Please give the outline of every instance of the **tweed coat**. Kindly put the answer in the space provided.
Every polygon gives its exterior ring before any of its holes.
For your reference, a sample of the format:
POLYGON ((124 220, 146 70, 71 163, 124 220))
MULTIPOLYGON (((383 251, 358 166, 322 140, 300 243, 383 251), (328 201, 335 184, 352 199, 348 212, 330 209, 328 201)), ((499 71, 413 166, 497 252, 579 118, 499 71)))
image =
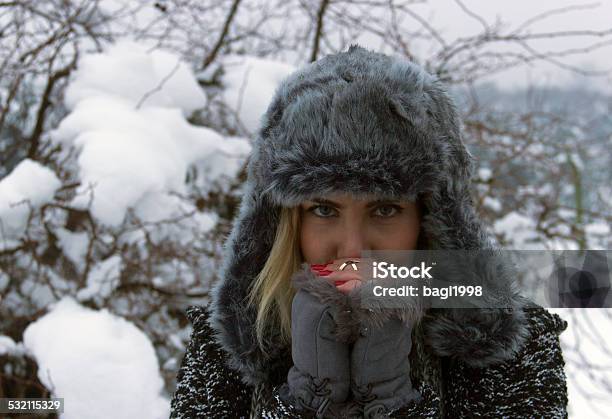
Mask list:
MULTIPOLYGON (((474 367, 464 362, 430 355, 424 345, 421 327, 415 328, 411 360, 413 385, 423 394, 421 400, 391 414, 392 418, 430 418, 499 417, 524 418, 531 417, 560 418, 567 417, 567 392, 563 357, 559 342, 559 335, 568 326, 566 321, 542 308, 535 306, 526 310, 530 336, 525 346, 514 358, 491 367, 474 367)), ((172 418, 289 418, 310 417, 284 404, 280 395, 282 380, 251 386, 243 383, 239 373, 227 366, 227 355, 216 341, 209 320, 208 307, 190 306, 186 312, 193 326, 191 341, 177 377, 177 387, 172 402, 172 418)), ((287 371, 291 365, 290 357, 285 360, 287 371)))
POLYGON ((516 287, 517 272, 506 262, 477 216, 470 193, 473 158, 463 143, 458 115, 454 103, 441 83, 415 64, 398 57, 387 56, 353 45, 347 51, 327 56, 296 71, 281 83, 263 117, 248 163, 242 201, 224 249, 223 265, 208 307, 189 307, 188 315, 194 326, 191 341, 178 375, 177 388, 172 401, 172 418, 216 417, 301 417, 294 407, 283 402, 288 370, 292 365, 290 346, 282 344, 279 330, 267 330, 262 348, 255 335, 256 308, 245 304, 249 287, 265 264, 274 241, 281 208, 296 206, 306 199, 337 192, 418 201, 424 206, 419 235, 428 249, 487 251, 476 259, 466 261, 464 275, 490 291, 489 300, 497 303, 486 309, 428 308, 413 329, 410 375, 422 398, 390 414, 394 417, 566 417, 567 389, 559 336, 568 323, 524 298, 516 287))

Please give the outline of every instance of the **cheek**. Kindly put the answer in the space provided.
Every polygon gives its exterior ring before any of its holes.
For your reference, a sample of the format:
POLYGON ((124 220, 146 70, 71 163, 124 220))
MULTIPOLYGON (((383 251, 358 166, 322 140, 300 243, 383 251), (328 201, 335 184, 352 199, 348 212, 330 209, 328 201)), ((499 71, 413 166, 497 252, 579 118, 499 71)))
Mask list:
POLYGON ((396 222, 377 228, 377 246, 375 247, 391 250, 415 250, 417 246, 420 225, 418 219, 410 217, 410 218, 401 219, 396 222))
POLYGON ((404 232, 404 238, 405 242, 403 243, 405 250, 412 250, 416 249, 417 245, 420 228, 418 217, 412 217, 404 223, 402 229, 404 232))
POLYGON ((303 258, 305 262, 313 263, 318 262, 324 259, 327 260, 333 247, 332 239, 330 230, 331 229, 320 224, 305 221, 301 223, 300 236, 300 245, 303 258))

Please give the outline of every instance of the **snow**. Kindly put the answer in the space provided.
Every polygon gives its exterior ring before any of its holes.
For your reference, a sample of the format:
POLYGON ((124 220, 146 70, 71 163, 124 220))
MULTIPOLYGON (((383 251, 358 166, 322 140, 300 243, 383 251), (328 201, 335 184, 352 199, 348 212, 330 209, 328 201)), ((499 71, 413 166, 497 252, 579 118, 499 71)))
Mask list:
POLYGON ((27 354, 27 350, 21 342, 17 343, 10 337, 4 335, 0 335, 0 356, 9 356, 22 357, 27 354))
POLYGON ((502 205, 500 201, 498 199, 487 196, 485 196, 483 200, 483 206, 497 212, 502 210, 502 205))
POLYGON ((610 234, 610 225, 603 223, 591 223, 586 225, 585 226, 585 232, 588 234, 596 235, 607 236, 610 234))
POLYGON ((117 226, 122 223, 129 208, 134 208, 144 222, 154 222, 182 215, 176 199, 166 196, 170 193, 186 194, 185 176, 190 166, 196 164, 206 167, 207 179, 209 183, 215 180, 214 176, 234 176, 251 149, 249 142, 241 138, 225 138, 211 129, 188 124, 185 114, 206 103, 192 73, 185 66, 175 73, 177 80, 169 79, 161 90, 148 97, 142 106, 138 106, 141 99, 152 87, 159 84, 165 72, 176 59, 168 53, 146 53, 134 43, 121 43, 104 53, 84 57, 66 94, 72 111, 51 134, 53 140, 66 146, 75 146, 80 152, 77 162, 81 184, 71 205, 80 208, 90 208, 95 218, 107 226, 117 226))
POLYGON ((98 296, 105 298, 111 295, 113 291, 119 284, 119 277, 121 270, 122 263, 120 255, 114 255, 109 258, 99 263, 91 269, 88 275, 86 288, 82 289, 77 292, 77 300, 82 301, 98 296))
POLYGON ((559 315, 563 319, 568 321, 568 327, 560 336, 564 359, 566 363, 565 371, 567 376, 568 394, 568 417, 573 418, 600 418, 611 417, 612 401, 609 397, 609 389, 611 384, 609 372, 612 368, 612 352, 609 345, 609 338, 612 334, 612 309, 582 309, 574 308, 570 309, 550 308, 548 310, 559 315))
POLYGON ((511 237, 515 249, 520 250, 537 250, 542 249, 542 246, 534 242, 538 237, 535 231, 535 222, 531 219, 523 215, 516 212, 510 212, 493 224, 493 228, 496 233, 505 235, 507 237, 511 237))
POLYGON ((170 286, 178 281, 185 286, 193 286, 196 281, 196 273, 190 265, 180 260, 172 260, 159 266, 158 271, 160 273, 153 278, 152 282, 155 286, 162 287, 170 286))
POLYGON ((269 105, 279 83, 296 69, 294 66, 270 60, 244 55, 225 55, 222 60, 222 64, 224 71, 222 82, 224 86, 223 97, 224 101, 239 117, 241 124, 251 133, 255 133, 259 127, 261 118, 269 105))
POLYGON ((47 388, 52 389, 52 397, 63 397, 66 401, 61 419, 83 418, 96 419, 116 418, 137 419, 166 419, 169 415, 169 401, 162 396, 163 381, 160 375, 158 362, 154 349, 146 335, 131 323, 104 310, 96 311, 83 307, 69 297, 65 297, 53 306, 47 314, 28 326, 24 333, 24 345, 36 360, 39 367, 38 377, 47 388))
POLYGON ((585 225, 585 233, 587 240, 587 248, 592 249, 609 249, 612 243, 610 240, 611 235, 610 232, 611 231, 609 223, 599 222, 593 222, 585 225))
POLYGON ((61 228, 56 228, 55 233, 58 239, 58 246, 63 250, 63 254, 80 269, 84 268, 84 262, 87 253, 89 240, 89 234, 86 232, 74 232, 61 228))
POLYGON ((168 52, 158 49, 148 52, 151 46, 129 40, 120 40, 102 53, 86 55, 79 61, 77 75, 66 91, 66 105, 71 109, 75 109, 79 102, 92 97, 103 96, 120 97, 129 102, 131 106, 156 106, 180 108, 187 117, 194 110, 206 106, 207 101, 204 93, 193 76, 189 67, 176 56, 168 52))
POLYGON ((481 180, 486 182, 490 180, 492 176, 492 172, 490 168, 482 167, 478 169, 478 175, 481 180))
POLYGON ((53 171, 30 159, 23 159, 13 170, 10 174, 0 180, 0 249, 13 246, 24 233, 27 226, 28 218, 31 209, 35 210, 52 199, 55 191, 60 187, 61 183, 53 171))
POLYGON ((17 345, 12 338, 8 337, 9 336, 0 335, 0 356, 13 353, 16 349, 17 345))

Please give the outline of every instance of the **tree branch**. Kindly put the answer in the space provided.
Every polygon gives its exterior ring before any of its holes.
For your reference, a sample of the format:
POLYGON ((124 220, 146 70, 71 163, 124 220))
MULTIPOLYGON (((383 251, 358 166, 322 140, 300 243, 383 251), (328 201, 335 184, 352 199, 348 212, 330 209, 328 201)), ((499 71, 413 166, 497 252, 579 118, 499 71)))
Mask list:
POLYGON ((327 7, 329 4, 329 0, 322 0, 320 4, 319 9, 317 13, 317 21, 314 40, 313 41, 313 47, 312 52, 310 58, 310 62, 316 61, 319 51, 320 40, 322 36, 323 30, 324 15, 327 7))
POLYGON ((230 26, 234 18, 238 8, 242 0, 234 0, 233 4, 227 17, 220 35, 212 50, 208 55, 203 62, 202 66, 202 70, 206 69, 215 59, 223 44, 226 36, 229 31, 230 26))

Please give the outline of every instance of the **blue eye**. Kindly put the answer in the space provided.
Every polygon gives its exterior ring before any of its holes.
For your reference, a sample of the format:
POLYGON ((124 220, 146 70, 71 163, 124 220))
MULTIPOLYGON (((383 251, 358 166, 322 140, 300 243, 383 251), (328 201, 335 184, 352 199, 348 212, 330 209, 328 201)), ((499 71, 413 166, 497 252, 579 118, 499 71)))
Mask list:
POLYGON ((317 205, 308 209, 308 211, 313 213, 315 215, 322 218, 328 218, 333 216, 333 208, 329 206, 325 205, 317 205), (325 211, 320 211, 322 209, 325 211))
POLYGON ((382 205, 378 207, 377 207, 375 211, 377 213, 382 215, 375 215, 378 217, 383 218, 389 218, 397 214, 401 213, 403 209, 400 206, 396 205, 382 205), (382 211, 382 214, 378 211, 381 209, 385 209, 388 211, 382 211))
MULTIPOLYGON (((385 204, 377 207, 374 211, 374 217, 379 218, 390 218, 402 212, 403 208, 398 205, 389 204, 385 204)), ((317 205, 314 205, 307 210, 309 212, 320 218, 329 218, 337 216, 337 210, 333 207, 328 205, 321 204, 317 205)))

